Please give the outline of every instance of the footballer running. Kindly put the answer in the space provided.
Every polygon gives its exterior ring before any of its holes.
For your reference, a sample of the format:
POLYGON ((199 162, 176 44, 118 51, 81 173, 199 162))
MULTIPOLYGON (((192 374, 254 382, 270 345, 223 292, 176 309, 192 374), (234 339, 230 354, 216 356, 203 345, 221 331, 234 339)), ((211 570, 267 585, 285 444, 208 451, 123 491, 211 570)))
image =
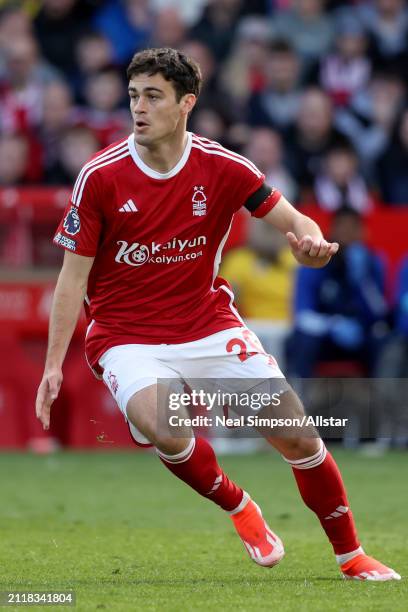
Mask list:
MULTIPOLYGON (((65 249, 64 260, 55 291, 50 318, 48 347, 44 373, 37 393, 36 412, 45 429, 49 427, 51 405, 58 395, 63 380, 62 365, 84 301, 87 314, 86 356, 91 369, 108 386, 137 441, 153 445, 163 465, 201 495, 221 507, 230 518, 252 561, 267 568, 276 565, 284 556, 283 542, 269 527, 255 501, 224 473, 209 442, 185 426, 178 435, 170 435, 159 428, 158 379, 180 378, 187 382, 199 378, 285 380, 275 360, 265 353, 257 337, 247 328, 236 308, 230 285, 217 275, 221 257, 234 214, 242 207, 285 234, 294 257, 300 264, 318 268, 326 265, 338 250, 338 244, 326 241, 316 223, 295 209, 277 190, 265 183, 265 177, 251 161, 217 143, 187 131, 187 120, 200 92, 201 76, 198 64, 179 51, 170 48, 145 50, 135 54, 128 68, 130 108, 134 124, 134 133, 96 154, 80 171, 53 242, 65 249)), ((341 473, 317 432, 314 436, 265 437, 291 467, 303 502, 316 514, 334 550, 335 557, 344 578, 375 581, 400 580, 398 573, 366 554, 360 544, 341 473)), ((304 415, 302 403, 287 383, 281 398, 281 409, 288 414, 304 415)))

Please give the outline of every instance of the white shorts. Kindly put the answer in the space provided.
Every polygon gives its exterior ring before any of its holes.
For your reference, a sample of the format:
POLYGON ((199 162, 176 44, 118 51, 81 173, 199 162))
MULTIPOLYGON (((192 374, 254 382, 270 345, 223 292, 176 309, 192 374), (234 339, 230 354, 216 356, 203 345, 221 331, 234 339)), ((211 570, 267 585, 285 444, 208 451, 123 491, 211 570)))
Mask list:
MULTIPOLYGON (((157 384, 158 379, 182 379, 192 388, 196 386, 193 382, 198 379, 258 379, 284 379, 284 376, 274 358, 266 353, 256 335, 246 327, 235 327, 214 334, 196 341, 178 344, 162 344, 158 345, 130 344, 116 346, 105 352, 98 362, 103 370, 103 379, 127 421, 126 408, 129 400, 137 392, 146 387, 157 384)), ((145 443, 146 439, 129 423, 133 435, 138 442, 145 443)))

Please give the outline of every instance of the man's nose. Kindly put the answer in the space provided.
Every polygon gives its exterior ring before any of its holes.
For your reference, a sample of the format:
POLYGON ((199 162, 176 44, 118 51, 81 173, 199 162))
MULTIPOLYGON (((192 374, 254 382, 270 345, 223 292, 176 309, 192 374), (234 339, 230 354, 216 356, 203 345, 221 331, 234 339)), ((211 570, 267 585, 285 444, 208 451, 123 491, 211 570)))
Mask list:
POLYGON ((144 98, 143 97, 139 97, 139 98, 135 104, 134 109, 134 111, 139 113, 141 112, 145 112, 146 108, 146 102, 144 98))

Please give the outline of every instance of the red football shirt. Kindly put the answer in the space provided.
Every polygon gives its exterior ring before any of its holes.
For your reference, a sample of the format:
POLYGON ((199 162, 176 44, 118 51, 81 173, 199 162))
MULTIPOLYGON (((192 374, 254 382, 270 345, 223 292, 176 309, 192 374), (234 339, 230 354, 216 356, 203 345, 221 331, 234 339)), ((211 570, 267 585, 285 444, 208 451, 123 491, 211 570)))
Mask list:
MULTIPOLYGON (((227 282, 217 275, 223 247, 226 241, 234 213, 264 184, 264 175, 247 159, 207 139, 188 133, 188 142, 181 158, 175 167, 167 173, 160 173, 147 166, 137 154, 133 135, 101 151, 84 166, 76 181, 70 201, 54 238, 55 243, 79 255, 96 257, 89 277, 86 304, 89 323, 86 339, 87 362, 97 371, 99 357, 112 346, 132 343, 155 344, 172 344, 193 341, 225 329, 243 325, 233 302, 233 294, 227 282)), ((252 214, 263 217, 276 203, 281 194, 274 191, 252 214)))

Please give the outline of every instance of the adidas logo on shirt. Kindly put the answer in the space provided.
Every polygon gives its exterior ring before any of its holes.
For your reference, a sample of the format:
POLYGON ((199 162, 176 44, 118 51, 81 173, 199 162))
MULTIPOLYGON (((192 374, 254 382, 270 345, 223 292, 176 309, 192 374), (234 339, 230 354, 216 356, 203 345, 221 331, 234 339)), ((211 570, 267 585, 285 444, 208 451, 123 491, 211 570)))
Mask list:
POLYGON ((120 209, 119 207, 119 212, 136 212, 139 210, 138 209, 132 199, 129 199, 120 209))

